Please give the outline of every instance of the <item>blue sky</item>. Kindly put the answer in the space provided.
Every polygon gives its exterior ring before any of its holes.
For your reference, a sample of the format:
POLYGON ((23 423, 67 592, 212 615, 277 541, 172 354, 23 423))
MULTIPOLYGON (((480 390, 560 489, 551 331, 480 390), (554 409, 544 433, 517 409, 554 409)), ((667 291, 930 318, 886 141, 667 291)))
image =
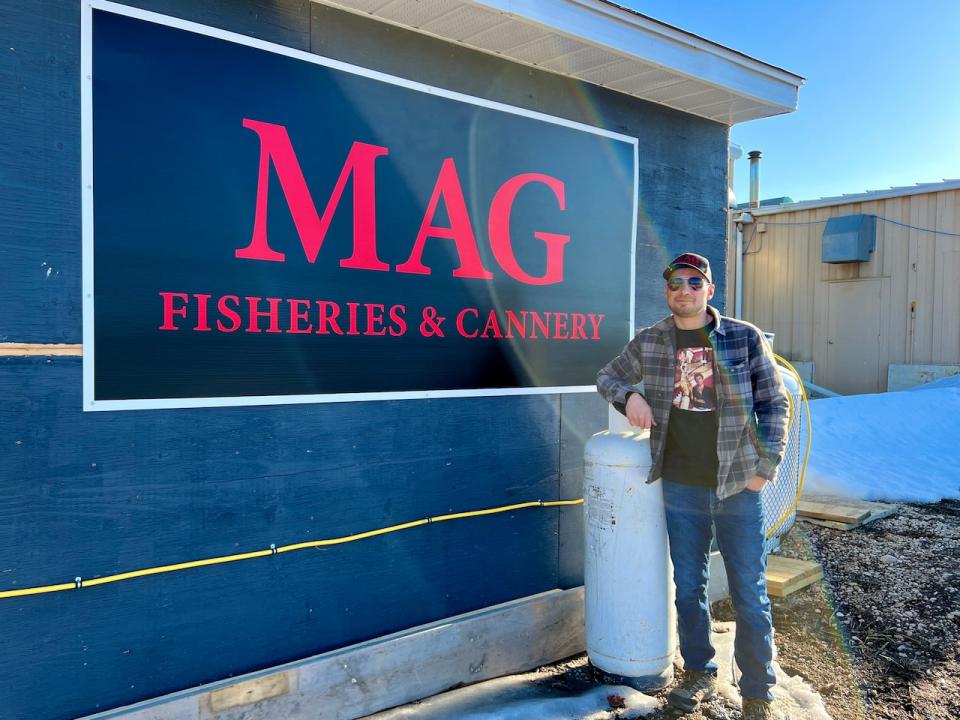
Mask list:
POLYGON ((744 158, 735 165, 735 191, 739 202, 748 200, 747 150, 762 150, 760 197, 788 196, 800 200, 960 177, 960 3, 956 0, 917 0, 913 2, 837 0, 787 3, 743 0, 710 3, 703 0, 629 0, 626 4, 647 15, 805 77, 797 112, 735 125, 730 138, 744 149, 744 158))

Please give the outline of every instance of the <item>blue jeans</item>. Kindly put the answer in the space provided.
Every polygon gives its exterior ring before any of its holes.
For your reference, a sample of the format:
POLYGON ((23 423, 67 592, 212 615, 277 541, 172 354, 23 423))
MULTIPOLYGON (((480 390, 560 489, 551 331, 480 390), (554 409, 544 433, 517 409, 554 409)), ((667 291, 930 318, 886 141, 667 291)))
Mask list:
POLYGON ((714 530, 727 573, 731 596, 736 616, 735 657, 741 672, 740 687, 742 696, 772 700, 771 689, 776 682, 772 666, 772 621, 765 580, 766 558, 764 543, 762 507, 759 493, 746 490, 720 501, 713 489, 689 486, 664 480, 662 484, 671 559, 673 564, 680 648, 686 669, 716 671, 715 652, 710 640, 711 622, 707 588, 709 576, 709 553, 714 530))

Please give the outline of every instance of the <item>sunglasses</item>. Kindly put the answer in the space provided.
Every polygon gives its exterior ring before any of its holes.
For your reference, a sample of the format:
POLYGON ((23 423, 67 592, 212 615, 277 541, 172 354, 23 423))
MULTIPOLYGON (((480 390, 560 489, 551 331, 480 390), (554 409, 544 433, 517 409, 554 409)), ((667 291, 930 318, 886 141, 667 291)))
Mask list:
POLYGON ((695 277, 684 278, 682 277, 672 278, 667 281, 667 287, 672 291, 679 291, 683 286, 685 282, 692 291, 698 291, 703 289, 708 283, 703 277, 693 276, 695 277))

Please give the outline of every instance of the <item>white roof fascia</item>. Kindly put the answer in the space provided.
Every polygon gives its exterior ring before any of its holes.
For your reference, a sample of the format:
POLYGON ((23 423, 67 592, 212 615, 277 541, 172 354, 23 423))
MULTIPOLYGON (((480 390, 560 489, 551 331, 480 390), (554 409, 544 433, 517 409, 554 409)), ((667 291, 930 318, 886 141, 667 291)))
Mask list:
POLYGON ((590 0, 472 0, 474 4, 488 7, 557 30, 595 45, 601 45, 690 77, 781 108, 782 113, 797 109, 798 90, 803 78, 693 35, 606 2, 590 0))
MULTIPOLYGON (((316 2, 396 26, 553 73, 563 75, 728 125, 796 111, 802 77, 622 7, 609 0, 443 0, 442 7, 439 0, 312 0, 316 2), (599 83, 581 76, 578 70, 562 71, 545 66, 557 53, 520 59, 474 38, 458 39, 420 27, 445 14, 468 7, 501 16, 505 22, 533 28, 610 53, 611 57, 636 63, 636 71, 610 84, 599 83), (678 98, 659 99, 656 91, 670 84, 694 81, 723 94, 727 98, 705 104, 678 98), (660 80, 649 87, 622 89, 616 87, 658 69, 676 78, 667 82, 660 80), (424 22, 412 19, 439 7, 445 8, 440 14, 424 22)), ((690 97, 695 98, 702 92, 694 89, 690 97)), ((597 68, 592 66, 582 71, 587 74, 597 68)))
POLYGON ((757 208, 741 208, 741 212, 748 212, 753 216, 769 215, 868 202, 931 193, 960 190, 960 179, 952 179, 937 183, 921 183, 914 186, 897 187, 884 190, 822 198, 814 200, 796 202, 779 205, 770 205, 757 208))

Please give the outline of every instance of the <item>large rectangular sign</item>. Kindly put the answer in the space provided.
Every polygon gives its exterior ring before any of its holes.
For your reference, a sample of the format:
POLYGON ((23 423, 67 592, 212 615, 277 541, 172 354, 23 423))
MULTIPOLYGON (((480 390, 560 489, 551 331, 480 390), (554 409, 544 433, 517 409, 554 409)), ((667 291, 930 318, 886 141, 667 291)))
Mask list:
POLYGON ((559 392, 592 390, 596 371, 620 350, 633 329, 633 251, 636 231, 637 139, 537 113, 443 90, 218 30, 105 2, 85 6, 83 33, 84 322, 84 408, 98 410, 559 392))

